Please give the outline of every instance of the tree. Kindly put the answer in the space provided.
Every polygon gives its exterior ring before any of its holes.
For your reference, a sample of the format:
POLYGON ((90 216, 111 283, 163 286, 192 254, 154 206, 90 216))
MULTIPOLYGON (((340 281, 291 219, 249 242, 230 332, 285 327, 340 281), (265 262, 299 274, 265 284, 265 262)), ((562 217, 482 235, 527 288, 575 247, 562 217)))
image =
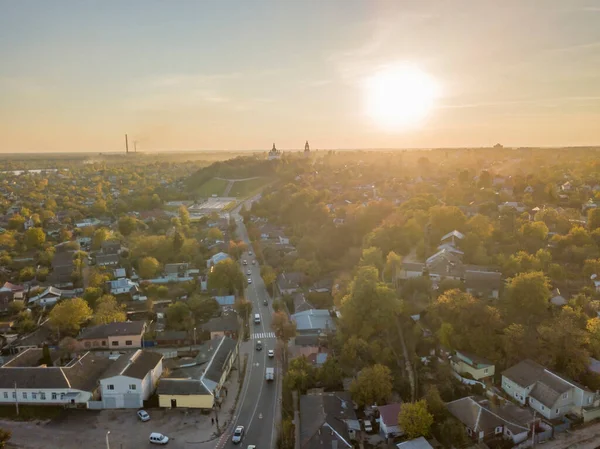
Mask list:
POLYGON ((179 207, 179 217, 182 225, 185 226, 189 226, 190 224, 190 215, 188 209, 184 206, 183 205, 179 207))
POLYGON ((37 270, 36 275, 36 279, 41 282, 47 281, 46 280, 49 274, 49 271, 47 267, 41 267, 37 270))
POLYGON ((190 310, 187 304, 180 301, 169 305, 166 311, 166 327, 171 330, 180 330, 189 331, 193 326, 193 321, 190 310))
POLYGON ((223 294, 234 294, 236 290, 241 291, 245 282, 245 278, 238 263, 231 259, 227 259, 218 263, 211 268, 208 275, 208 285, 209 289, 217 289, 223 294))
POLYGON ((260 270, 262 279, 264 283, 267 288, 273 285, 276 279, 277 274, 276 273, 274 269, 270 266, 265 264, 261 266, 260 270))
POLYGON ((457 447, 457 448, 466 447, 469 441, 463 424, 454 418, 448 418, 443 421, 439 428, 439 433, 442 442, 446 448, 457 447))
POLYGON ((428 412, 426 400, 421 400, 416 402, 402 404, 401 410, 398 419, 398 424, 404 431, 407 438, 412 439, 422 436, 426 437, 429 436, 432 423, 433 425, 434 418, 432 414, 428 412))
POLYGON ((380 274, 383 269, 384 265, 383 256, 381 249, 374 247, 370 247, 363 250, 360 262, 360 266, 372 266, 376 268, 380 274))
POLYGON ((105 228, 100 228, 96 230, 95 231, 92 238, 92 249, 99 250, 101 247, 102 243, 109 239, 111 235, 111 233, 109 229, 105 228))
POLYGON ((92 321, 93 325, 106 324, 113 322, 124 322, 127 318, 125 310, 125 305, 118 304, 118 303, 115 297, 111 295, 103 295, 96 301, 94 309, 94 315, 92 321))
POLYGON ((69 359, 71 359, 73 354, 79 350, 79 343, 75 338, 71 337, 65 337, 59 342, 59 347, 62 353, 69 359))
POLYGON ((42 356, 38 363, 41 365, 52 366, 52 358, 50 352, 50 350, 47 344, 44 344, 42 350, 42 356))
POLYGON ((295 322, 290 320, 288 316, 285 312, 280 311, 273 314, 272 317, 272 328, 275 332, 276 337, 280 340, 287 346, 288 341, 296 335, 296 326, 295 322))
POLYGON ((307 359, 305 356, 301 356, 292 360, 289 365, 284 381, 291 390, 295 390, 304 395, 308 389, 315 386, 317 378, 317 371, 307 359))
POLYGON ((96 301, 102 296, 102 289, 98 287, 89 287, 85 289, 85 290, 82 297, 90 306, 91 308, 95 308, 96 301))
POLYGON ((119 219, 118 224, 118 228, 120 233, 124 236, 129 236, 137 227, 137 221, 134 217, 130 216, 124 216, 119 219))
POLYGON ((512 323, 504 329, 501 341, 506 366, 511 366, 526 358, 531 358, 538 354, 538 337, 534 329, 527 328, 521 324, 512 323))
POLYGON ((440 395, 438 388, 434 384, 428 388, 424 398, 426 402, 428 410, 432 413, 436 420, 443 418, 447 414, 447 410, 445 404, 440 395))
POLYGON ((340 366, 338 359, 330 355, 327 358, 325 362, 318 371, 318 380, 325 389, 332 391, 336 391, 343 388, 343 371, 340 366))
POLYGON ((35 276, 35 268, 33 267, 25 267, 19 271, 19 279, 22 281, 28 281, 32 280, 35 276))
POLYGON ((246 322, 249 318, 252 311, 252 303, 244 298, 239 298, 234 305, 236 311, 241 318, 246 322))
POLYGON ((96 216, 101 216, 106 214, 108 210, 106 201, 102 199, 97 199, 94 203, 91 208, 92 213, 96 216))
POLYGON ((49 315, 50 325, 61 334, 69 334, 73 335, 77 333, 83 323, 84 323, 92 317, 92 311, 87 302, 82 299, 77 297, 59 302, 51 311, 49 315))
POLYGON ((222 231, 217 227, 213 227, 208 230, 207 237, 208 238, 212 240, 223 240, 224 237, 222 231))
POLYGON ((11 217, 8 221, 8 225, 9 229, 13 230, 17 230, 19 231, 23 229, 25 221, 26 221, 24 217, 18 214, 16 214, 11 217))
POLYGON ((515 322, 525 324, 535 324, 541 322, 548 313, 548 303, 550 296, 550 285, 549 281, 542 272, 530 272, 526 273, 521 273, 508 280, 506 291, 506 305, 508 314, 515 322))
POLYGON ((15 315, 19 313, 25 309, 25 306, 23 301, 19 300, 14 300, 9 303, 8 308, 9 312, 11 315, 15 315))
POLYGON ((376 364, 366 368, 361 371, 356 379, 351 383, 350 390, 353 399, 360 407, 386 403, 392 392, 393 383, 390 369, 386 365, 376 364))
POLYGON ((26 246, 30 249, 41 248, 46 240, 46 235, 42 228, 34 227, 28 229, 25 233, 25 240, 26 246))
POLYGON ((598 208, 592 208, 588 210, 588 229, 590 232, 600 228, 600 209, 598 208))
POLYGON ((12 435, 11 431, 6 429, 0 428, 0 448, 4 448, 7 447, 7 442, 11 439, 12 435))
POLYGON ((160 266, 159 262, 153 257, 145 257, 140 260, 138 265, 139 271, 139 276, 143 279, 149 279, 153 278, 158 274, 160 266))
POLYGON ((355 336, 352 336, 345 341, 342 348, 340 362, 347 372, 352 372, 355 377, 363 368, 364 368, 372 362, 372 354, 368 344, 365 340, 355 336))
POLYGON ((214 298, 204 297, 198 295, 194 295, 188 299, 187 304, 193 316, 196 323, 209 321, 208 320, 212 317, 219 311, 220 307, 218 303, 214 298))
POLYGON ((176 231, 173 237, 173 248, 176 253, 178 253, 182 248, 185 242, 185 238, 183 234, 179 231, 176 231))
POLYGON ((384 278, 390 281, 391 283, 396 284, 397 271, 401 265, 402 261, 402 257, 394 252, 395 251, 390 251, 387 256, 385 265, 384 270, 384 278))

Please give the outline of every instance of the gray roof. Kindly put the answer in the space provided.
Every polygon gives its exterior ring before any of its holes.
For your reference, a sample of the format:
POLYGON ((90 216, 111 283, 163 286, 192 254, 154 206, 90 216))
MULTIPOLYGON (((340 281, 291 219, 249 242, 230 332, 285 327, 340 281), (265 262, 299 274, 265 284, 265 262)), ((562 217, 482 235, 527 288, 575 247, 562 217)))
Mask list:
POLYGON ((297 313, 312 309, 316 308, 315 307, 307 301, 303 293, 301 292, 297 292, 293 297, 294 305, 294 309, 295 313, 297 313))
POLYGON ((221 337, 218 344, 217 344, 215 352, 208 365, 201 379, 207 379, 212 381, 218 383, 223 373, 225 366, 229 359, 234 353, 237 343, 237 341, 227 337, 221 337))
POLYGON ((52 260, 52 266, 54 270, 59 267, 66 266, 73 267, 74 263, 73 262, 74 251, 66 251, 64 252, 56 252, 52 260))
POLYGON ((467 268, 464 274, 465 284, 466 288, 469 288, 481 290, 497 290, 500 288, 502 281, 502 275, 500 272, 482 271, 474 270, 467 268))
POLYGON ((145 325, 145 321, 133 321, 129 322, 116 322, 94 326, 83 329, 78 337, 78 340, 106 338, 111 336, 139 335, 143 332, 145 325))
POLYGON ((112 264, 116 264, 119 262, 120 258, 121 257, 117 254, 97 254, 96 257, 96 264, 99 265, 112 264))
POLYGON ((101 378, 103 379, 120 375, 138 379, 142 379, 153 369, 158 365, 163 358, 162 354, 154 352, 138 350, 134 353, 121 355, 103 374, 101 378))
POLYGON ((157 392, 158 394, 173 395, 210 395, 210 393, 199 380, 187 379, 175 379, 167 378, 165 379, 161 379, 158 385, 157 392))
POLYGON ((293 289, 298 289, 305 276, 300 272, 290 272, 288 273, 284 273, 280 274, 277 278, 277 284, 280 289, 284 290, 293 289))
POLYGON ((336 327, 335 323, 328 310, 323 310, 311 309, 305 311, 293 314, 292 318, 296 323, 298 333, 299 332, 313 331, 317 332, 329 330, 330 331, 334 331, 336 327))
POLYGON ((332 449, 332 441, 337 441, 338 448, 351 447, 347 424, 344 420, 357 420, 353 407, 353 403, 348 392, 336 392, 311 395, 304 395, 300 397, 300 449, 332 449))
POLYGON ((240 326, 238 320, 237 314, 233 313, 228 313, 221 316, 213 318, 203 325, 203 329, 210 332, 229 331, 237 331, 240 326))
MULTIPOLYGON (((43 348, 30 348, 21 352, 12 359, 3 365, 3 367, 35 367, 39 366, 40 359, 43 357, 43 348)), ((50 350, 50 357, 53 363, 61 356, 60 352, 55 350, 50 350)))
POLYGON ((395 446, 399 449, 433 449, 433 448, 424 437, 420 437, 415 439, 400 443, 395 446))
POLYGON ((402 262, 401 266, 403 270, 407 271, 416 272, 422 272, 425 267, 425 264, 421 263, 402 262))
POLYGON ((36 388, 43 389, 54 388, 75 389, 85 391, 93 391, 96 387, 101 374, 109 366, 111 362, 108 358, 97 356, 92 353, 88 352, 78 359, 73 360, 66 367, 20 367, 16 368, 4 367, 0 368, 0 388, 13 388, 16 381, 18 388, 36 388))
POLYGON ((509 402, 501 406, 496 406, 486 399, 481 398, 465 397, 446 404, 446 406, 452 415, 473 431, 493 432, 496 427, 501 426, 507 426, 513 433, 517 434, 528 431, 528 425, 533 419, 532 413, 527 409, 523 409, 509 402))
POLYGON ((177 274, 180 272, 184 272, 189 269, 188 268, 188 263, 174 263, 170 264, 166 264, 164 268, 165 273, 170 274, 177 274))

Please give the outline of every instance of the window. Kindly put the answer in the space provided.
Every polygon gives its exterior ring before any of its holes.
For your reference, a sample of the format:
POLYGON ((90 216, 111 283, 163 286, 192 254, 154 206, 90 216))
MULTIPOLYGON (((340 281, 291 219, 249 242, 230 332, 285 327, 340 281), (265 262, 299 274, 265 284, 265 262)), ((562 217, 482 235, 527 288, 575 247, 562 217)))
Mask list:
POLYGON ((36 400, 37 398, 37 393, 32 393, 32 399, 36 400))
POLYGON ((92 344, 93 347, 97 347, 99 346, 99 342, 97 341, 93 341, 92 344))
POLYGON ((27 399, 27 394, 28 393, 24 392, 22 394, 23 399, 27 399))
POLYGON ((54 393, 53 391, 52 396, 52 400, 56 400, 57 398, 57 393, 54 393))
POLYGON ((132 345, 132 341, 130 340, 128 340, 124 343, 128 346, 131 346, 132 345))
POLYGON ((495 434, 501 434, 503 430, 502 426, 499 426, 495 428, 495 434))
POLYGON ((542 410, 545 410, 545 408, 543 404, 541 407, 542 410))
POLYGON ((91 345, 89 341, 86 341, 84 344, 84 345, 86 348, 90 348, 91 345))
POLYGON ((107 346, 107 345, 106 341, 102 341, 102 346, 107 346))
POLYGON ((517 398, 519 397, 518 393, 515 392, 514 394, 516 399, 517 398))
POLYGON ((485 368, 484 370, 484 374, 488 374, 488 368, 485 368))
POLYGON ((130 390, 136 390, 136 385, 134 384, 130 384, 129 387, 130 390))
POLYGON ((568 393, 564 393, 562 397, 564 398, 562 399, 567 399, 568 397, 568 393))
POLYGON ((107 387, 108 390, 114 390, 114 385, 110 384, 108 384, 107 387))
POLYGON ((17 392, 12 392, 12 398, 15 399, 17 398, 16 393, 17 392))
POLYGON ((46 398, 46 394, 43 392, 41 392, 40 395, 41 400, 45 400, 46 398))
POLYGON ((556 409, 555 412, 557 415, 559 413, 559 409, 556 409))
POLYGON ((4 392, 4 398, 7 399, 8 399, 8 393, 6 392, 4 392))
POLYGON ((591 404, 593 399, 591 395, 589 398, 588 396, 588 404, 591 404))
POLYGON ((119 342, 117 341, 113 341, 111 342, 112 346, 118 346, 119 344, 119 342))

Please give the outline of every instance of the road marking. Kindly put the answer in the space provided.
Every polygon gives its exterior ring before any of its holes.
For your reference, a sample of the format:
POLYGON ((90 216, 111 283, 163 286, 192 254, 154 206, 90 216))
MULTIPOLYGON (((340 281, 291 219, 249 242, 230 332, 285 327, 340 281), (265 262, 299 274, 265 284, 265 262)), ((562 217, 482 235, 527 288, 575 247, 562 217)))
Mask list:
POLYGON ((260 366, 260 364, 261 363, 257 362, 254 364, 256 367, 260 366))
POLYGON ((276 336, 274 332, 256 332, 251 335, 251 339, 256 340, 263 339, 276 338, 276 336))
POLYGON ((263 417, 262 413, 259 413, 258 419, 263 419, 263 417))

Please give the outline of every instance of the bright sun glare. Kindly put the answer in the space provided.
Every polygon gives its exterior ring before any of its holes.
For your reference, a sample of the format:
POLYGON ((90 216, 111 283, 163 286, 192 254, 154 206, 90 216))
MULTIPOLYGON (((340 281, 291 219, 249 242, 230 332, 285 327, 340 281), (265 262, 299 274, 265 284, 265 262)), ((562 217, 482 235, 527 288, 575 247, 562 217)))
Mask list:
POLYGON ((405 65, 394 65, 383 69, 367 79, 366 88, 367 113, 379 126, 393 130, 400 130, 415 126, 429 114, 437 98, 438 88, 434 79, 426 73, 416 67, 405 65))

